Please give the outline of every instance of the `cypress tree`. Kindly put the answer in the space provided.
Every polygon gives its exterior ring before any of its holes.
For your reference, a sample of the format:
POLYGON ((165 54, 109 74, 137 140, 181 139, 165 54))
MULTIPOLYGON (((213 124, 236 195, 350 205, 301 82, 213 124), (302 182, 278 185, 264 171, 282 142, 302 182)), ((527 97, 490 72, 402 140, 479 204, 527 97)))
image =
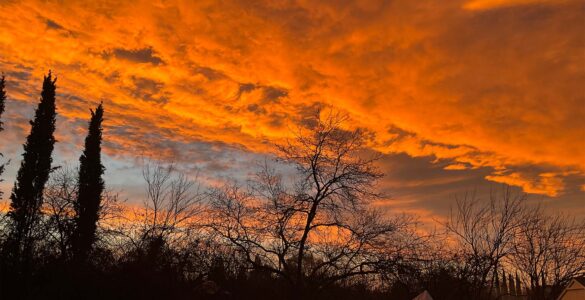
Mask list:
MULTIPOLYGON (((6 94, 5 89, 5 77, 3 74, 0 78, 0 132, 3 131, 3 123, 1 117, 5 109, 6 94)), ((3 164, 0 164, 0 176, 2 175, 5 167, 5 163, 1 163, 3 164)), ((3 193, 0 189, 0 197, 2 197, 3 193)), ((0 157, 3 157, 2 153, 0 153, 0 157)), ((0 182, 2 182, 2 179, 0 179, 0 182)))
POLYGON ((78 261, 85 261, 90 250, 94 242, 102 195, 104 188, 104 183, 102 176, 105 170, 101 162, 102 123, 104 110, 102 104, 99 104, 95 111, 91 111, 91 119, 89 123, 88 134, 85 140, 85 148, 80 158, 80 164, 78 186, 78 196, 75 208, 77 213, 76 222, 76 229, 73 238, 73 251, 74 259, 78 261))
POLYGON ((506 276, 505 270, 502 270, 502 293, 503 295, 507 295, 508 293, 508 288, 506 280, 507 277, 506 276))
MULTIPOLYGON (((5 77, 3 74, 0 78, 0 118, 1 118, 2 115, 5 109, 6 94, 5 89, 5 77)), ((1 132, 3 129, 3 123, 0 119, 0 130, 1 132)))
POLYGON ((516 295, 521 295, 523 294, 522 291, 520 279, 517 271, 516 273, 515 279, 516 283, 516 295))
POLYGON ((494 277, 495 284, 496 296, 499 296, 500 294, 500 282, 498 274, 498 269, 497 266, 494 273, 495 279, 494 277))
POLYGON ((509 294, 511 295, 515 295, 516 291, 513 278, 511 274, 508 274, 508 282, 509 294))
POLYGON ((40 101, 36 110, 34 120, 30 122, 31 130, 24 145, 23 159, 17 174, 17 178, 11 196, 10 210, 8 214, 12 221, 9 239, 9 251, 19 258, 28 258, 34 242, 34 228, 40 217, 40 210, 43 200, 43 191, 51 170, 52 156, 55 140, 54 136, 56 115, 55 95, 56 87, 55 82, 50 71, 44 78, 40 101))

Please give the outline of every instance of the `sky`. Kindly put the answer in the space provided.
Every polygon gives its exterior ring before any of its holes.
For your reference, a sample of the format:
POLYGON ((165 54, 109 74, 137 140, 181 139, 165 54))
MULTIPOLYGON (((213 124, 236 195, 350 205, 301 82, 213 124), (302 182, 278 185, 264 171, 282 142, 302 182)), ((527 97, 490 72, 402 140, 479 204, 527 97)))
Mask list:
POLYGON ((120 192, 130 202, 139 202, 144 194, 140 174, 142 157, 152 157, 180 165, 183 171, 210 186, 229 180, 244 180, 254 169, 257 162, 274 153, 273 145, 290 137, 291 129, 326 106, 349 115, 351 125, 366 130, 372 137, 367 147, 383 155, 378 165, 386 175, 377 188, 386 196, 375 204, 391 212, 411 212, 430 219, 443 217, 457 198, 474 191, 482 196, 507 184, 530 195, 530 201, 585 217, 585 3, 571 0, 486 0, 414 1, 410 0, 326 1, 20 1, 0 0, 0 72, 6 74, 8 101, 3 119, 6 128, 0 135, 0 151, 10 163, 0 186, 7 200, 21 156, 24 141, 39 97, 42 77, 50 69, 57 78, 58 115, 54 164, 75 166, 82 149, 90 109, 103 101, 106 110, 103 151, 107 186, 120 192))

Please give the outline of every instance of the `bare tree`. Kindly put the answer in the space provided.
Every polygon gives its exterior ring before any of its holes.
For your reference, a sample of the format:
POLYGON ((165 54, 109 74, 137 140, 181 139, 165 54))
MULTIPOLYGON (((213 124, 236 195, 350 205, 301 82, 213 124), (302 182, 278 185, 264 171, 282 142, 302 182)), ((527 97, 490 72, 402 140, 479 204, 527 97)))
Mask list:
POLYGON ((516 232, 521 224, 523 211, 523 202, 527 195, 513 193, 510 187, 505 186, 500 194, 492 192, 489 201, 484 202, 472 195, 456 201, 456 209, 452 210, 449 219, 444 225, 448 233, 455 243, 456 255, 463 260, 463 272, 471 282, 473 291, 470 292, 478 299, 487 291, 488 297, 492 293, 490 281, 490 275, 496 271, 505 257, 513 252, 513 245, 516 232))
POLYGON ((52 175, 45 189, 45 198, 44 209, 46 213, 46 224, 45 228, 47 229, 46 242, 50 245, 55 245, 58 250, 58 255, 64 258, 69 254, 71 240, 75 224, 75 211, 74 207, 77 195, 77 181, 74 172, 67 167, 56 170, 52 175))
POLYGON ((527 284, 530 288, 531 297, 535 299, 553 299, 572 278, 585 275, 585 222, 580 222, 575 219, 565 215, 558 214, 550 216, 546 215, 540 206, 528 210, 514 240, 513 251, 509 257, 510 263, 528 279, 527 284), (551 293, 547 293, 545 288, 548 284, 552 288, 551 293))
MULTIPOLYGON (((78 192, 77 171, 66 166, 57 169, 52 173, 44 192, 45 203, 43 205, 43 211, 45 212, 44 227, 44 240, 47 245, 46 249, 53 249, 57 251, 56 255, 66 259, 70 258, 71 253, 71 240, 75 227, 76 212, 75 208, 78 192)), ((117 238, 119 232, 114 228, 122 218, 123 208, 116 193, 106 190, 103 195, 102 201, 100 205, 98 222, 97 239, 96 244, 106 249, 109 245, 109 241, 117 238)))
POLYGON ((385 249, 393 241, 392 237, 403 225, 404 218, 389 219, 369 205, 370 200, 380 197, 375 191, 375 183, 382 175, 374 165, 379 156, 365 158, 364 148, 366 135, 362 130, 346 130, 341 127, 347 119, 339 114, 331 113, 323 119, 317 117, 309 132, 301 129, 295 140, 279 147, 280 161, 293 165, 298 173, 292 184, 286 184, 283 177, 265 163, 247 188, 234 185, 228 185, 215 191, 212 198, 212 229, 224 237, 243 254, 252 267, 286 279, 299 293, 308 288, 318 288, 357 276, 377 273, 385 249))
POLYGON ((173 164, 165 165, 161 163, 155 163, 147 162, 143 170, 143 177, 146 182, 146 197, 144 201, 143 209, 139 212, 140 224, 140 232, 139 243, 146 242, 158 239, 167 242, 178 241, 193 229, 192 225, 197 221, 196 218, 202 211, 202 206, 203 194, 200 190, 200 187, 183 173, 177 172, 173 164))

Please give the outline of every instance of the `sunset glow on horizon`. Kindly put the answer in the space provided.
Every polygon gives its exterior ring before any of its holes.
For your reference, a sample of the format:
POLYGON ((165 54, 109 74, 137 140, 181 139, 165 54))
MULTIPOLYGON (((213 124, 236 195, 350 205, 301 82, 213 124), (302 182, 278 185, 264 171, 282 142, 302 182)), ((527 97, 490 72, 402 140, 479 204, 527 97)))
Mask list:
POLYGON ((486 193, 499 184, 508 184, 555 209, 585 216, 585 37, 583 26, 585 11, 582 1, 562 0, 348 1, 231 1, 0 1, 0 71, 6 75, 7 100, 0 152, 11 161, 0 185, 6 202, 21 156, 23 143, 39 96, 43 75, 50 69, 57 78, 57 118, 55 165, 76 164, 85 135, 90 109, 103 100, 105 111, 103 152, 107 187, 124 191, 130 202, 141 202, 142 182, 129 180, 127 174, 140 174, 139 155, 176 163, 183 171, 202 180, 207 185, 245 177, 253 171, 254 163, 274 151, 273 145, 291 137, 291 130, 325 107, 347 114, 351 125, 368 131, 370 149, 383 155, 378 165, 387 176, 381 180, 379 189, 389 197, 378 205, 399 211, 415 212, 424 218, 444 215, 456 196, 476 190, 486 193))

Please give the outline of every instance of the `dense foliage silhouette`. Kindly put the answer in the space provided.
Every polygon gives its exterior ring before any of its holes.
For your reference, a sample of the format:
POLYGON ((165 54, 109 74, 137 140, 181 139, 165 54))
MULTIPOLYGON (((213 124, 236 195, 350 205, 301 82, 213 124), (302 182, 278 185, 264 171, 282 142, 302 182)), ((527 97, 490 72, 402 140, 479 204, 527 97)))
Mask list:
MULTIPOLYGON (((5 83, 5 77, 3 74, 0 78, 0 132, 2 132, 4 128, 3 129, 2 114, 4 113, 5 107, 6 98, 5 83)), ((1 177, 4 171, 5 167, 5 163, 3 162, 1 163, 0 164, 0 182, 3 182, 2 181, 1 177)), ((0 192, 0 197, 2 197, 3 193, 1 189, 0 192)), ((3 156, 1 152, 0 153, 0 158, 4 157, 3 156)), ((3 140, 0 136, 0 141, 4 141, 3 140)))
POLYGON ((101 103, 94 111, 91 111, 88 134, 85 141, 85 148, 79 160, 80 164, 78 178, 78 190, 77 199, 75 207, 76 217, 76 224, 73 235, 72 248, 74 259, 79 262, 85 262, 93 244, 94 243, 102 196, 104 189, 104 181, 102 178, 105 169, 101 162, 101 155, 102 125, 104 111, 101 103))
POLYGON ((23 281, 28 284, 30 279, 29 275, 33 257, 36 251, 35 245, 39 237, 40 231, 36 229, 40 222, 44 188, 51 171, 52 156, 55 140, 53 135, 55 130, 56 109, 55 102, 56 81, 50 72, 44 78, 40 101, 36 110, 34 118, 30 123, 31 130, 23 147, 24 149, 23 158, 11 196, 10 208, 8 215, 10 221, 8 225, 9 234, 2 252, 9 258, 6 262, 8 268, 14 268, 17 276, 16 280, 23 281))
POLYGON ((0 131, 4 130, 3 129, 3 123, 1 117, 5 110, 6 95, 5 86, 5 77, 3 74, 0 78, 0 131))

